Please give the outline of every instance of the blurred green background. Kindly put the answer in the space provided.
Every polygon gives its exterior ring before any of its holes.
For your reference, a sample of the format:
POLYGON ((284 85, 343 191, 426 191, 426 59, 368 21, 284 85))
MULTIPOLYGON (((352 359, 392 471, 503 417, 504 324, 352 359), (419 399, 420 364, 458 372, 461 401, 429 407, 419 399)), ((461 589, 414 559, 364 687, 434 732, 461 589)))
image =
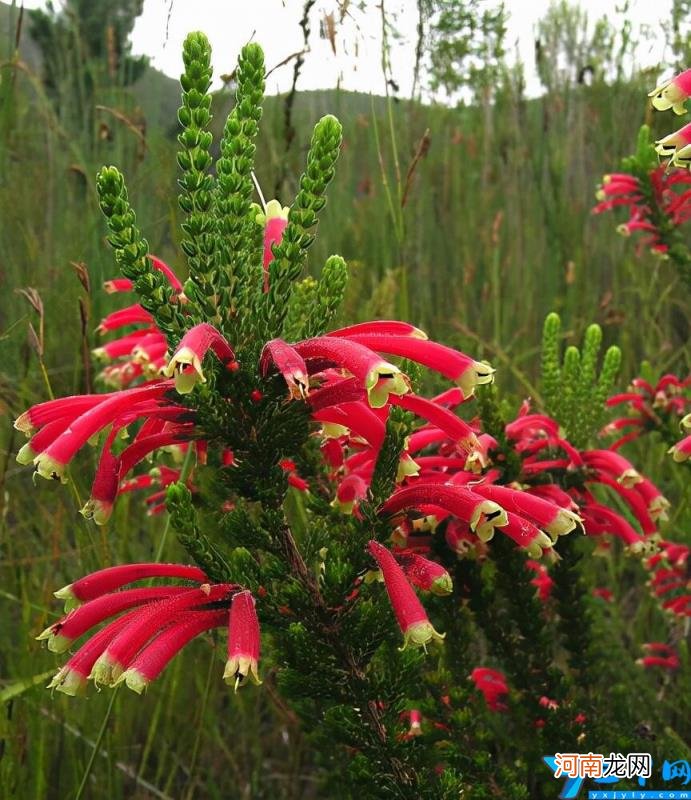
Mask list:
MULTIPOLYGON (((639 67, 632 32, 601 21, 587 29, 577 5, 556 4, 539 24, 536 68, 545 92, 537 98, 526 98, 523 64, 507 66, 502 21, 492 4, 420 1, 429 36, 422 42, 430 59, 419 81, 460 99, 444 104, 400 97, 392 74, 388 99, 332 89, 267 98, 259 145, 257 178, 266 196, 289 202, 297 183, 313 123, 324 113, 335 113, 345 126, 343 151, 310 261, 315 270, 335 251, 348 259, 352 276, 344 318, 401 316, 444 341, 491 361, 499 369, 498 388, 524 396, 536 377, 542 321, 549 310, 559 311, 571 342, 593 321, 603 325, 606 344, 618 343, 624 352, 623 387, 646 358, 657 372, 688 371, 688 298, 672 266, 615 234, 617 215, 591 216, 596 183, 633 149, 638 129, 645 121, 661 136, 676 127, 670 114, 652 115, 646 95, 664 67, 684 65, 689 49, 690 4, 679 1, 657 35, 667 38, 669 64, 639 67), (475 13, 478 23, 469 27, 443 11, 475 13)), ((10 421, 34 401, 85 390, 94 384, 87 351, 98 344, 95 329, 103 315, 123 302, 100 291, 102 281, 116 275, 94 191, 95 170, 107 162, 124 171, 138 218, 153 251, 184 276, 175 188, 177 83, 129 54, 128 37, 141 3, 69 1, 63 13, 30 14, 0 2, 0 606, 0 796, 22 798, 73 797, 83 777, 111 695, 94 693, 85 701, 70 701, 41 691, 59 661, 31 639, 59 612, 50 593, 83 572, 109 563, 150 558, 163 528, 162 519, 146 519, 140 498, 122 500, 108 531, 92 528, 76 514, 80 499, 51 484, 31 485, 31 472, 13 462, 21 442, 10 421), (17 289, 34 287, 33 304, 17 289)), ((114 713, 82 796, 117 798, 317 797, 315 772, 294 717, 275 692, 269 673, 262 691, 231 697, 216 676, 223 654, 206 642, 189 649, 144 699, 115 695, 114 713)), ((232 75, 213 100, 217 133, 232 103, 232 75)), ((74 477, 81 498, 87 496, 90 467, 74 477)), ((632 651, 656 630, 633 631, 632 651)), ((171 542, 166 557, 180 556, 171 542)))

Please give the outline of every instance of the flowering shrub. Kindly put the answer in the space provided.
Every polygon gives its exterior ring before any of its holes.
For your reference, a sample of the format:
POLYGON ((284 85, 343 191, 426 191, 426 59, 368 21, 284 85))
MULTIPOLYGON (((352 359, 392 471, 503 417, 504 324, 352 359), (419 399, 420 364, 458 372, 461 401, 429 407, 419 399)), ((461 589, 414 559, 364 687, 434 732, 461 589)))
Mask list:
POLYGON ((334 319, 344 294, 348 267, 338 255, 328 258, 317 281, 301 278, 338 155, 342 131, 336 118, 325 116, 317 125, 293 205, 253 205, 253 159, 264 85, 263 53, 254 43, 243 48, 237 73, 237 102, 226 123, 214 175, 211 170, 210 49, 203 34, 190 34, 185 43, 179 162, 184 252, 190 275, 184 282, 148 251, 118 169, 104 167, 96 185, 121 277, 106 284, 113 293, 135 293, 137 302, 106 317, 99 330, 119 334, 95 353, 107 361, 101 377, 111 392, 46 401, 26 411, 15 424, 31 437, 19 456, 43 477, 65 482, 79 451, 98 436, 101 456, 84 516, 105 525, 120 494, 136 489, 156 490, 147 500, 153 510, 164 510, 195 566, 152 563, 113 566, 76 580, 55 594, 68 602, 67 614, 40 635, 56 653, 87 637, 54 678, 50 687, 75 695, 93 683, 144 691, 184 645, 213 628, 228 628, 225 680, 236 688, 259 679, 260 634, 279 689, 304 721, 321 756, 328 796, 407 797, 538 797, 551 778, 541 767, 541 755, 566 747, 640 749, 636 708, 615 692, 603 707, 597 698, 616 685, 642 680, 620 642, 598 649, 603 617, 581 570, 595 548, 614 539, 630 554, 646 556, 657 595, 672 592, 670 635, 690 612, 680 553, 657 533, 670 505, 658 488, 598 435, 620 363, 619 349, 610 347, 600 364, 601 330, 591 325, 580 349, 572 345, 561 355, 560 319, 550 314, 544 330, 542 408, 525 401, 517 411, 497 398, 490 364, 434 341, 408 322, 381 320, 334 328, 334 319), (422 367, 451 384, 428 399, 422 367), (124 588, 149 578, 175 578, 176 585, 124 588), (511 722, 498 731, 495 711, 511 722), (677 570, 669 587, 666 569, 677 570))

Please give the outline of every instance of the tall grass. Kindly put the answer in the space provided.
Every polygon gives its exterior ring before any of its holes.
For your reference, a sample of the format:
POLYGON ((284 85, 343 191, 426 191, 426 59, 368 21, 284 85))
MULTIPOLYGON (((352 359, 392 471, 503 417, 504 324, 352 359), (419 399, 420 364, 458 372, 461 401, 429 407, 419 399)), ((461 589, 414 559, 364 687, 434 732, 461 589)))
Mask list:
MULTIPOLYGON (((614 236, 614 220, 590 217, 595 182, 632 148, 638 126, 648 119, 645 76, 613 85, 565 85, 542 99, 526 100, 509 74, 490 109, 450 108, 381 100, 339 91, 298 94, 294 111, 295 142, 307 142, 314 119, 327 111, 341 117, 345 131, 343 153, 310 262, 315 271, 330 253, 341 252, 352 265, 348 315, 354 319, 402 313, 438 337, 496 361, 502 388, 513 387, 525 395, 534 379, 542 321, 548 310, 557 309, 574 337, 592 320, 604 324, 607 342, 619 342, 625 354, 624 375, 630 378, 643 356, 662 369, 684 369, 688 325, 673 269, 614 236), (382 173, 395 188, 394 143, 404 177, 428 128, 431 146, 416 166, 404 209, 394 208, 386 200, 382 173)), ((184 275, 184 263, 173 235, 178 212, 174 203, 175 143, 169 129, 134 124, 147 116, 129 91, 98 87, 92 125, 81 129, 64 111, 70 97, 48 98, 36 73, 16 56, 13 25, 0 47, 0 406, 4 413, 0 435, 0 796, 22 798, 73 797, 83 777, 111 697, 94 693, 84 702, 49 696, 42 688, 57 662, 32 639, 57 613, 50 593, 79 574, 106 564, 151 558, 161 533, 161 521, 144 519, 139 499, 121 502, 107 532, 79 518, 75 494, 85 498, 89 488, 82 474, 74 471, 74 494, 49 485, 32 486, 29 471, 17 468, 12 457, 19 444, 10 424, 15 414, 52 391, 65 395, 85 389, 83 339, 95 346, 94 327, 115 301, 99 292, 101 282, 115 273, 94 193, 95 170, 103 163, 115 163, 127 174, 132 198, 152 249, 184 275), (35 286, 45 306, 45 379, 28 338, 28 322, 37 323, 35 313, 15 289, 35 286), (91 292, 80 285, 71 262, 86 264, 91 292)), ((292 798, 316 796, 314 773, 293 716, 276 695, 271 674, 265 676, 265 690, 232 698, 217 677, 225 654, 209 638, 189 649, 143 700, 119 693, 83 797, 122 798, 292 798)), ((266 107, 257 178, 267 194, 274 185, 285 150, 281 100, 271 98, 266 107)), ((289 151, 283 197, 291 196, 305 155, 294 145, 289 151)), ((216 121, 220 128, 229 99, 220 95, 216 121)), ((164 557, 185 557, 171 541, 164 557)), ((653 638, 661 632, 648 629, 635 636, 653 638)))

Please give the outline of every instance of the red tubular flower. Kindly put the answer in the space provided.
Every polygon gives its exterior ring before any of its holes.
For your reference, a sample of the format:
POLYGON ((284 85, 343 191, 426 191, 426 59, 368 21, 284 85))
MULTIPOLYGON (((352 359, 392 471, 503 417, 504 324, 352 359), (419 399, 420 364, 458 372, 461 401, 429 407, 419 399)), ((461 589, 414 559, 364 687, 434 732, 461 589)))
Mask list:
POLYGON ((532 558, 541 558, 544 550, 550 551, 552 547, 552 540, 531 522, 518 515, 507 511, 507 524, 498 526, 499 531, 510 538, 532 558))
POLYGON ((410 394, 399 397, 391 397, 390 401, 392 405, 397 405, 425 419, 434 426, 444 431, 461 452, 468 454, 479 445, 475 432, 470 425, 462 420, 449 410, 425 398, 410 394))
POLYGON ((360 437, 377 451, 385 439, 386 428, 385 424, 366 403, 352 402, 329 407, 313 413, 314 420, 324 423, 325 434, 340 436, 345 430, 350 431, 360 437))
POLYGON ((362 335, 385 335, 406 336, 425 340, 428 339, 427 334, 423 331, 409 323, 401 321, 383 320, 373 320, 352 325, 329 332, 325 335, 334 337, 345 338, 362 335))
POLYGON ((256 214, 255 219, 258 225, 262 226, 264 230, 263 248, 264 292, 269 290, 269 267, 274 259, 273 246, 279 244, 282 240, 284 231, 288 224, 289 208, 281 206, 279 200, 273 199, 267 202, 264 209, 253 203, 256 214))
POLYGON ((66 601, 66 611, 79 605, 116 590, 127 584, 140 580, 157 577, 167 577, 193 581, 199 583, 208 582, 205 574, 196 566, 165 563, 139 563, 108 567, 85 576, 55 592, 55 597, 66 601))
POLYGON ((680 659, 673 647, 661 642, 643 643, 642 648, 648 654, 635 662, 647 669, 654 667, 660 667, 669 671, 676 671, 680 666, 680 659))
POLYGON ((98 525, 104 525, 111 516, 114 503, 118 493, 120 478, 120 461, 110 450, 111 438, 110 436, 101 453, 97 470, 92 486, 89 499, 79 512, 87 519, 91 519, 98 525))
POLYGON ((417 709, 411 709, 409 712, 409 721, 410 725, 407 734, 407 738, 412 738, 421 735, 422 731, 422 713, 417 709))
POLYGON ((643 480, 642 476, 638 472, 629 461, 620 455, 610 450, 591 450, 584 451, 582 455, 586 465, 593 469, 607 473, 626 489, 630 489, 643 480))
POLYGON ((263 376, 268 375, 272 362, 287 382, 290 395, 293 399, 305 399, 309 392, 309 383, 306 366, 304 360, 294 348, 281 339, 273 339, 264 346, 260 359, 260 370, 263 376))
POLYGON ((175 388, 181 394, 190 393, 198 381, 205 383, 206 379, 203 373, 202 364, 207 352, 211 349, 224 365, 234 360, 233 350, 223 335, 214 327, 207 323, 200 323, 192 328, 184 335, 165 369, 165 373, 167 377, 175 376, 175 388))
POLYGON ((116 683, 124 683, 132 690, 140 694, 156 679, 176 654, 195 637, 206 631, 223 625, 226 617, 226 610, 210 610, 185 614, 180 617, 178 621, 163 630, 138 654, 130 666, 121 674, 116 683))
POLYGON ((567 508, 563 508, 547 500, 523 491, 518 491, 505 486, 498 486, 491 484, 479 484, 473 486, 473 492, 496 502, 504 508, 530 520, 543 529, 550 535, 554 542, 559 535, 568 534, 579 526, 582 520, 577 514, 567 508))
POLYGON ((380 408, 386 405, 389 394, 400 395, 409 391, 408 381, 398 368, 384 360, 369 348, 349 339, 324 336, 306 340, 296 344, 294 348, 309 366, 310 359, 322 364, 326 362, 347 370, 359 381, 367 393, 369 404, 374 408, 380 408))
POLYGON ((649 549, 649 542, 637 533, 633 527, 620 515, 607 507, 590 500, 582 509, 586 532, 590 535, 595 535, 603 533, 608 533, 620 537, 631 553, 643 553, 649 549))
POLYGON ((470 678, 474 683, 476 687, 483 695, 488 708, 494 712, 506 711, 507 707, 503 700, 508 694, 509 689, 504 675, 501 671, 483 667, 476 667, 471 673, 470 678))
POLYGON ((539 600, 544 603, 549 599, 554 582, 549 575, 548 571, 544 564, 529 558, 526 562, 526 567, 536 573, 536 577, 531 580, 531 584, 537 588, 539 600))
POLYGON ((685 102, 691 93, 691 70, 685 70, 672 78, 658 86, 649 93, 653 107, 657 110, 664 111, 671 108, 677 116, 685 114, 685 102))
POLYGON ((395 615, 404 637, 404 643, 401 649, 405 649, 408 645, 425 647, 431 641, 442 641, 446 634, 439 634, 432 626, 423 607, 413 589, 408 582, 403 571, 392 554, 387 548, 372 539, 368 545, 369 552, 373 556, 382 572, 388 596, 395 615))
POLYGON ((130 279, 122 278, 109 279, 103 283, 103 288, 107 294, 120 293, 124 293, 132 291, 134 287, 134 283, 130 279))
POLYGON ((14 427, 28 436, 32 436, 41 428, 55 421, 65 419, 71 421, 115 394, 94 394, 70 396, 37 404, 21 414, 14 422, 14 427))
POLYGON ((232 598, 229 619, 228 650, 228 656, 223 676, 226 683, 235 687, 235 691, 249 680, 256 684, 261 684, 258 672, 258 663, 260 655, 260 633, 259 624, 255 607, 255 601, 251 593, 246 590, 235 594, 232 598))
POLYGON ((493 383, 495 370, 487 363, 477 361, 458 351, 435 342, 410 336, 371 334, 358 334, 351 337, 351 340, 379 352, 410 359, 438 372, 455 383, 462 389, 465 399, 472 396, 477 385, 493 383))
POLYGON ((691 435, 688 435, 672 446, 668 451, 672 456, 674 461, 681 464, 691 458, 691 435))
POLYGON ((380 510, 382 514, 391 515, 405 509, 429 505, 439 507, 465 521, 482 541, 489 541, 494 534, 494 528, 509 524, 506 511, 496 503, 472 492, 461 486, 417 483, 411 486, 400 488, 383 504, 380 510))
POLYGON ((47 423, 36 433, 31 437, 30 441, 21 447, 17 454, 16 459, 18 463, 25 465, 31 464, 34 460, 42 451, 48 447, 51 442, 67 429, 73 419, 69 416, 65 416, 47 423))
POLYGON ((670 157, 672 165, 679 166, 687 166, 691 157, 691 148, 688 147, 691 143, 691 122, 678 130, 656 141, 656 152, 663 157, 670 157))
POLYGON ((86 444, 88 440, 108 425, 114 422, 122 413, 132 413, 132 407, 155 398, 161 398, 171 387, 171 381, 159 381, 109 395, 101 395, 98 404, 90 403, 88 410, 73 419, 69 427, 54 439, 45 450, 35 457, 34 462, 37 472, 43 477, 64 480, 65 469, 78 450, 86 444))
POLYGON ((180 587, 147 587, 126 590, 102 595, 69 612, 66 617, 51 625, 38 636, 36 640, 47 640, 48 649, 59 654, 69 648, 73 641, 101 622, 128 609, 178 594, 190 590, 180 587))
POLYGON ((341 480, 337 487, 336 496, 332 503, 332 505, 344 514, 351 514, 358 502, 366 498, 368 490, 368 482, 361 476, 356 473, 351 473, 341 480))
POLYGON ((112 312, 103 319, 97 329, 97 332, 101 334, 131 325, 144 324, 151 326, 155 323, 151 314, 138 304, 134 304, 125 308, 112 312))
POLYGON ((413 552, 394 553, 396 559, 401 566, 407 578, 414 586, 437 595, 442 596, 450 594, 454 588, 451 577, 445 568, 440 564, 413 552))
POLYGON ((137 654, 152 638, 171 624, 177 624, 178 620, 192 610, 198 614, 196 607, 226 599, 232 588, 230 584, 218 584, 211 586, 207 584, 198 588, 192 588, 177 595, 152 603, 141 609, 130 623, 112 639, 93 665, 90 675, 96 685, 113 685, 130 665, 137 654))
MULTIPOLYGON (((682 463, 691 458, 691 433, 690 433, 670 448, 669 452, 672 456, 675 462, 682 463)), ((681 421, 681 426, 686 432, 691 432, 691 418, 691 414, 687 414, 681 421)))
POLYGON ((112 639, 135 618, 138 612, 134 611, 122 616, 110 623, 89 639, 68 661, 55 675, 47 687, 64 693, 71 696, 81 695, 86 692, 87 681, 97 660, 112 639))
POLYGON ((614 596, 612 591, 604 587, 597 587, 592 590, 593 596, 601 599, 608 603, 613 602, 614 596))

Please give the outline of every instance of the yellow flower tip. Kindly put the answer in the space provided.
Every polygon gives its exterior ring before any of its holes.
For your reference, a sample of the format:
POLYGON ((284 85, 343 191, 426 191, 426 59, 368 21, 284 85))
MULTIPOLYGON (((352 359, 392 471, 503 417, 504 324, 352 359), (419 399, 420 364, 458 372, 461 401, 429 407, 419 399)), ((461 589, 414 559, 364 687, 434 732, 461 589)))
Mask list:
POLYGON ((437 516, 431 515, 427 515, 427 516, 412 520, 412 526, 414 531, 418 533, 434 533, 438 524, 437 516))
POLYGON ((65 475, 65 465, 41 453, 33 459, 35 470, 41 477, 52 480, 58 480, 63 483, 67 482, 65 475))
POLYGON ((428 340, 428 336, 425 331, 414 326, 410 334, 411 338, 416 338, 422 340, 428 340))
POLYGON ((85 678, 74 670, 73 670, 64 665, 51 680, 46 688, 58 691, 72 697, 85 694, 87 686, 87 682, 85 678))
POLYGON ((495 527, 501 527, 508 524, 508 516, 506 511, 496 503, 490 500, 486 500, 476 506, 469 524, 470 528, 478 537, 483 542, 488 542, 493 538, 495 527))
POLYGON ((481 385, 487 385, 493 383, 496 370, 487 361, 474 361, 461 375, 456 382, 463 392, 464 399, 468 399, 474 395, 476 386, 481 385))
POLYGON ((430 592, 435 595, 440 596, 446 596, 452 593, 453 589, 453 583, 450 574, 446 573, 436 578, 432 583, 430 587, 430 592))
POLYGON ((617 482, 625 489, 632 489, 637 484, 643 481, 642 477, 635 469, 631 468, 626 470, 617 478, 617 482))
POLYGON ((141 673, 135 669, 126 669, 111 685, 114 687, 121 683, 125 683, 128 688, 140 695, 145 691, 149 684, 149 680, 141 673))
POLYGON ((250 681, 257 686, 263 684, 258 673, 258 666, 256 660, 247 656, 239 655, 231 657, 227 660, 223 675, 223 679, 226 684, 234 687, 235 692, 240 688, 250 681))
POLYGON ((105 362, 109 360, 108 355, 107 357, 107 352, 104 347, 99 347, 92 349, 92 356, 98 361, 105 362))
POLYGON ((404 633, 404 642, 399 651, 405 650, 408 646, 415 647, 422 647, 426 650, 427 643, 442 643, 446 635, 438 633, 429 621, 420 621, 409 626, 404 633))
POLYGON ((553 552, 553 544, 549 537, 546 537, 547 543, 541 540, 536 539, 524 548, 522 548, 528 557, 535 560, 542 560, 549 552, 553 552))
POLYGON ((266 205, 265 215, 265 222, 266 222, 272 219, 277 219, 288 220, 289 212, 289 207, 285 206, 281 206, 280 202, 275 199, 269 200, 266 205))
POLYGON ((16 456, 16 460, 19 464, 23 465, 27 465, 32 463, 38 454, 31 449, 30 443, 26 443, 21 447, 16 456))
POLYGON ((667 521, 669 517, 667 512, 671 505, 670 503, 664 496, 660 495, 654 498, 653 498, 648 507, 649 514, 654 521, 667 521))
POLYGON ((91 520, 97 525, 102 526, 106 524, 111 517, 113 508, 112 503, 107 502, 95 499, 89 499, 79 511, 85 519, 91 520))
POLYGON ((322 425, 322 435, 328 439, 335 439, 349 435, 349 429, 345 426, 335 423, 324 422, 322 425))
POLYGON ((13 424, 15 429, 23 433, 28 437, 32 436, 35 432, 35 429, 30 420, 29 411, 22 413, 20 416, 16 418, 13 424))
POLYGON ((420 471, 420 467, 409 454, 404 454, 399 460, 397 469, 396 482, 399 483, 408 477, 418 476, 420 471))
POLYGON ((114 687, 121 677, 124 671, 123 667, 112 660, 108 654, 104 651, 99 657, 92 668, 89 678, 93 680, 96 686, 105 686, 114 687))
POLYGON ((334 498, 330 505, 335 509, 341 513, 345 515, 351 515, 353 511, 354 505, 354 501, 341 501, 337 498, 334 498))
POLYGON ((81 604, 81 600, 74 595, 72 588, 72 583, 55 592, 54 595, 57 599, 64 600, 64 611, 67 613, 75 608, 79 607, 81 604))
POLYGON ((367 585, 377 582, 384 582, 383 574, 381 570, 368 570, 365 574, 363 580, 364 584, 367 585))
POLYGON ((595 196, 597 201, 600 202, 604 201, 606 198, 606 193, 601 189, 600 189, 596 191, 595 196))
POLYGON ((616 232, 620 235, 628 238, 631 234, 629 227, 624 222, 616 227, 616 232))
POLYGON ((583 524, 583 518, 576 513, 568 509, 560 509, 555 518, 548 526, 545 526, 545 532, 550 535, 553 541, 556 541, 556 537, 569 534, 575 529, 583 524))
POLYGON ((373 408, 381 408, 385 406, 390 394, 398 396, 404 395, 410 391, 409 379, 395 366, 386 362, 381 362, 378 366, 372 369, 367 376, 365 383, 369 405, 373 408))
POLYGON ((49 651, 59 654, 66 652, 71 645, 73 640, 58 634, 53 635, 49 634, 46 637, 46 630, 40 636, 36 637, 39 640, 47 639, 47 647, 49 651))

